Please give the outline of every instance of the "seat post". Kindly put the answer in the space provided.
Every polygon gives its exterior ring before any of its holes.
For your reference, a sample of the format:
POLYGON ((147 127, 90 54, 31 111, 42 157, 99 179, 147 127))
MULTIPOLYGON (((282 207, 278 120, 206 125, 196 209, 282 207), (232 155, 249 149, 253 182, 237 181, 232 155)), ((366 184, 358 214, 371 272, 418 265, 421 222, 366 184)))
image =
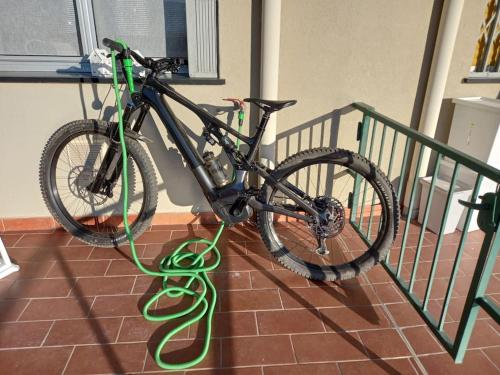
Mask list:
POLYGON ((253 161, 255 157, 258 147, 259 146, 266 127, 270 117, 270 115, 272 112, 264 110, 264 114, 263 114, 260 122, 256 130, 256 133, 254 137, 255 142, 251 144, 249 151, 247 155, 247 160, 249 161, 253 161))
POLYGON ((260 122, 258 127, 258 131, 259 130, 263 129, 261 130, 263 131, 267 125, 268 122, 270 117, 271 111, 268 111, 264 110, 264 114, 263 114, 260 122))

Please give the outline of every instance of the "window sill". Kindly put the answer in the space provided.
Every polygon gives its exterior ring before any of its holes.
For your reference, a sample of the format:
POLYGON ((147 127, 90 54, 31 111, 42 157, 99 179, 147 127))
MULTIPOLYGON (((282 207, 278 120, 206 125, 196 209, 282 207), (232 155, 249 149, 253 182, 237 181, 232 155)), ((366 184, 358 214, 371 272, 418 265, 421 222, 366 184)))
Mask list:
POLYGON ((500 83, 500 77, 493 77, 489 76, 491 77, 467 77, 463 78, 462 83, 496 83, 496 84, 500 83))
MULTIPOLYGON (((0 72, 0 82, 20 82, 43 83, 103 83, 107 84, 112 83, 112 78, 100 78, 91 76, 89 73, 68 73, 46 72, 4 72, 0 72)), ((182 75, 174 75, 173 77, 161 79, 163 82, 174 85, 225 85, 225 79, 219 78, 192 78, 182 75)))

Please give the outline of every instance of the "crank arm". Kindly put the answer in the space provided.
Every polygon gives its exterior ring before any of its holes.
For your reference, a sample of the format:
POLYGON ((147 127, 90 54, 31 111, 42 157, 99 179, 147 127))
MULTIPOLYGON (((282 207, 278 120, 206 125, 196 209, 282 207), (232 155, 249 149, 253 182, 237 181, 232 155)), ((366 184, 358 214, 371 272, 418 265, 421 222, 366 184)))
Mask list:
POLYGON ((269 205, 270 204, 265 204, 256 200, 255 197, 251 197, 248 202, 248 205, 253 208, 260 211, 266 211, 275 213, 296 218, 305 221, 309 223, 313 222, 313 218, 309 216, 302 215, 279 206, 269 205))

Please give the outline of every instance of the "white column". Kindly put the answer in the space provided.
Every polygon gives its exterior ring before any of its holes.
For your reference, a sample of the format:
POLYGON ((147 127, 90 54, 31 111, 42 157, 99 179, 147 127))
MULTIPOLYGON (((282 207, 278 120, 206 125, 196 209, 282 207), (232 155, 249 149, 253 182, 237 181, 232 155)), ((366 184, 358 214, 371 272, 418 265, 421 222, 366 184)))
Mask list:
MULTIPOLYGON (((279 66, 280 34, 281 0, 262 0, 262 7, 261 50, 261 71, 260 94, 262 99, 275 100, 278 98, 278 80, 279 66)), ((270 167, 274 167, 276 150, 276 112, 270 118, 263 136, 260 151, 260 158, 261 162, 270 167)))
MULTIPOLYGON (((463 8, 464 0, 445 0, 440 21, 427 87, 418 130, 423 133, 431 137, 435 136, 438 120, 446 86, 448 75, 463 8)), ((408 207, 410 191, 415 173, 419 147, 416 147, 413 157, 408 183, 405 196, 405 208, 408 207)), ((424 152, 418 176, 423 176, 427 173, 430 155, 430 151, 427 147, 424 152)), ((415 203, 415 207, 418 207, 417 197, 415 203)))

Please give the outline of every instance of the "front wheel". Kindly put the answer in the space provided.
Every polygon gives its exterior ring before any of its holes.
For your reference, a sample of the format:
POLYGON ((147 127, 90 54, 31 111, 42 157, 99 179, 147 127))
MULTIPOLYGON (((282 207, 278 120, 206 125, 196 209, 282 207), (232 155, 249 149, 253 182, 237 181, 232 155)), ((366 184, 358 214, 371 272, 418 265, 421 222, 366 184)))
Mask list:
MULTIPOLYGON (((361 273, 368 270, 384 258, 392 245, 399 223, 399 208, 393 188, 385 175, 372 163, 363 157, 347 150, 323 148, 318 148, 297 153, 280 164, 272 174, 277 180, 295 189, 321 216, 321 223, 313 223, 289 217, 278 216, 268 211, 259 211, 258 216, 258 223, 262 238, 272 255, 285 267, 309 279, 330 281, 354 278, 361 273), (357 224, 361 223, 361 230, 368 234, 371 245, 365 243, 350 222, 350 209, 355 185, 359 187, 358 202, 359 208, 355 214, 357 224), (363 211, 361 201, 366 202, 363 211)), ((272 205, 282 206, 288 209, 301 210, 292 200, 274 187, 266 183, 260 190, 259 201, 272 205)))
MULTIPOLYGON (((73 235, 88 244, 101 247, 113 247, 127 241, 122 215, 124 188, 119 177, 98 193, 92 193, 89 188, 98 172, 105 154, 110 145, 111 124, 103 121, 93 120, 83 120, 69 123, 57 130, 50 139, 44 149, 40 163, 39 175, 42 194, 47 207, 57 222, 73 235)), ((149 227, 157 205, 157 189, 156 178, 152 164, 143 148, 136 140, 126 138, 126 145, 129 156, 127 161, 129 174, 128 189, 129 202, 128 207, 128 224, 135 239, 149 227)))

